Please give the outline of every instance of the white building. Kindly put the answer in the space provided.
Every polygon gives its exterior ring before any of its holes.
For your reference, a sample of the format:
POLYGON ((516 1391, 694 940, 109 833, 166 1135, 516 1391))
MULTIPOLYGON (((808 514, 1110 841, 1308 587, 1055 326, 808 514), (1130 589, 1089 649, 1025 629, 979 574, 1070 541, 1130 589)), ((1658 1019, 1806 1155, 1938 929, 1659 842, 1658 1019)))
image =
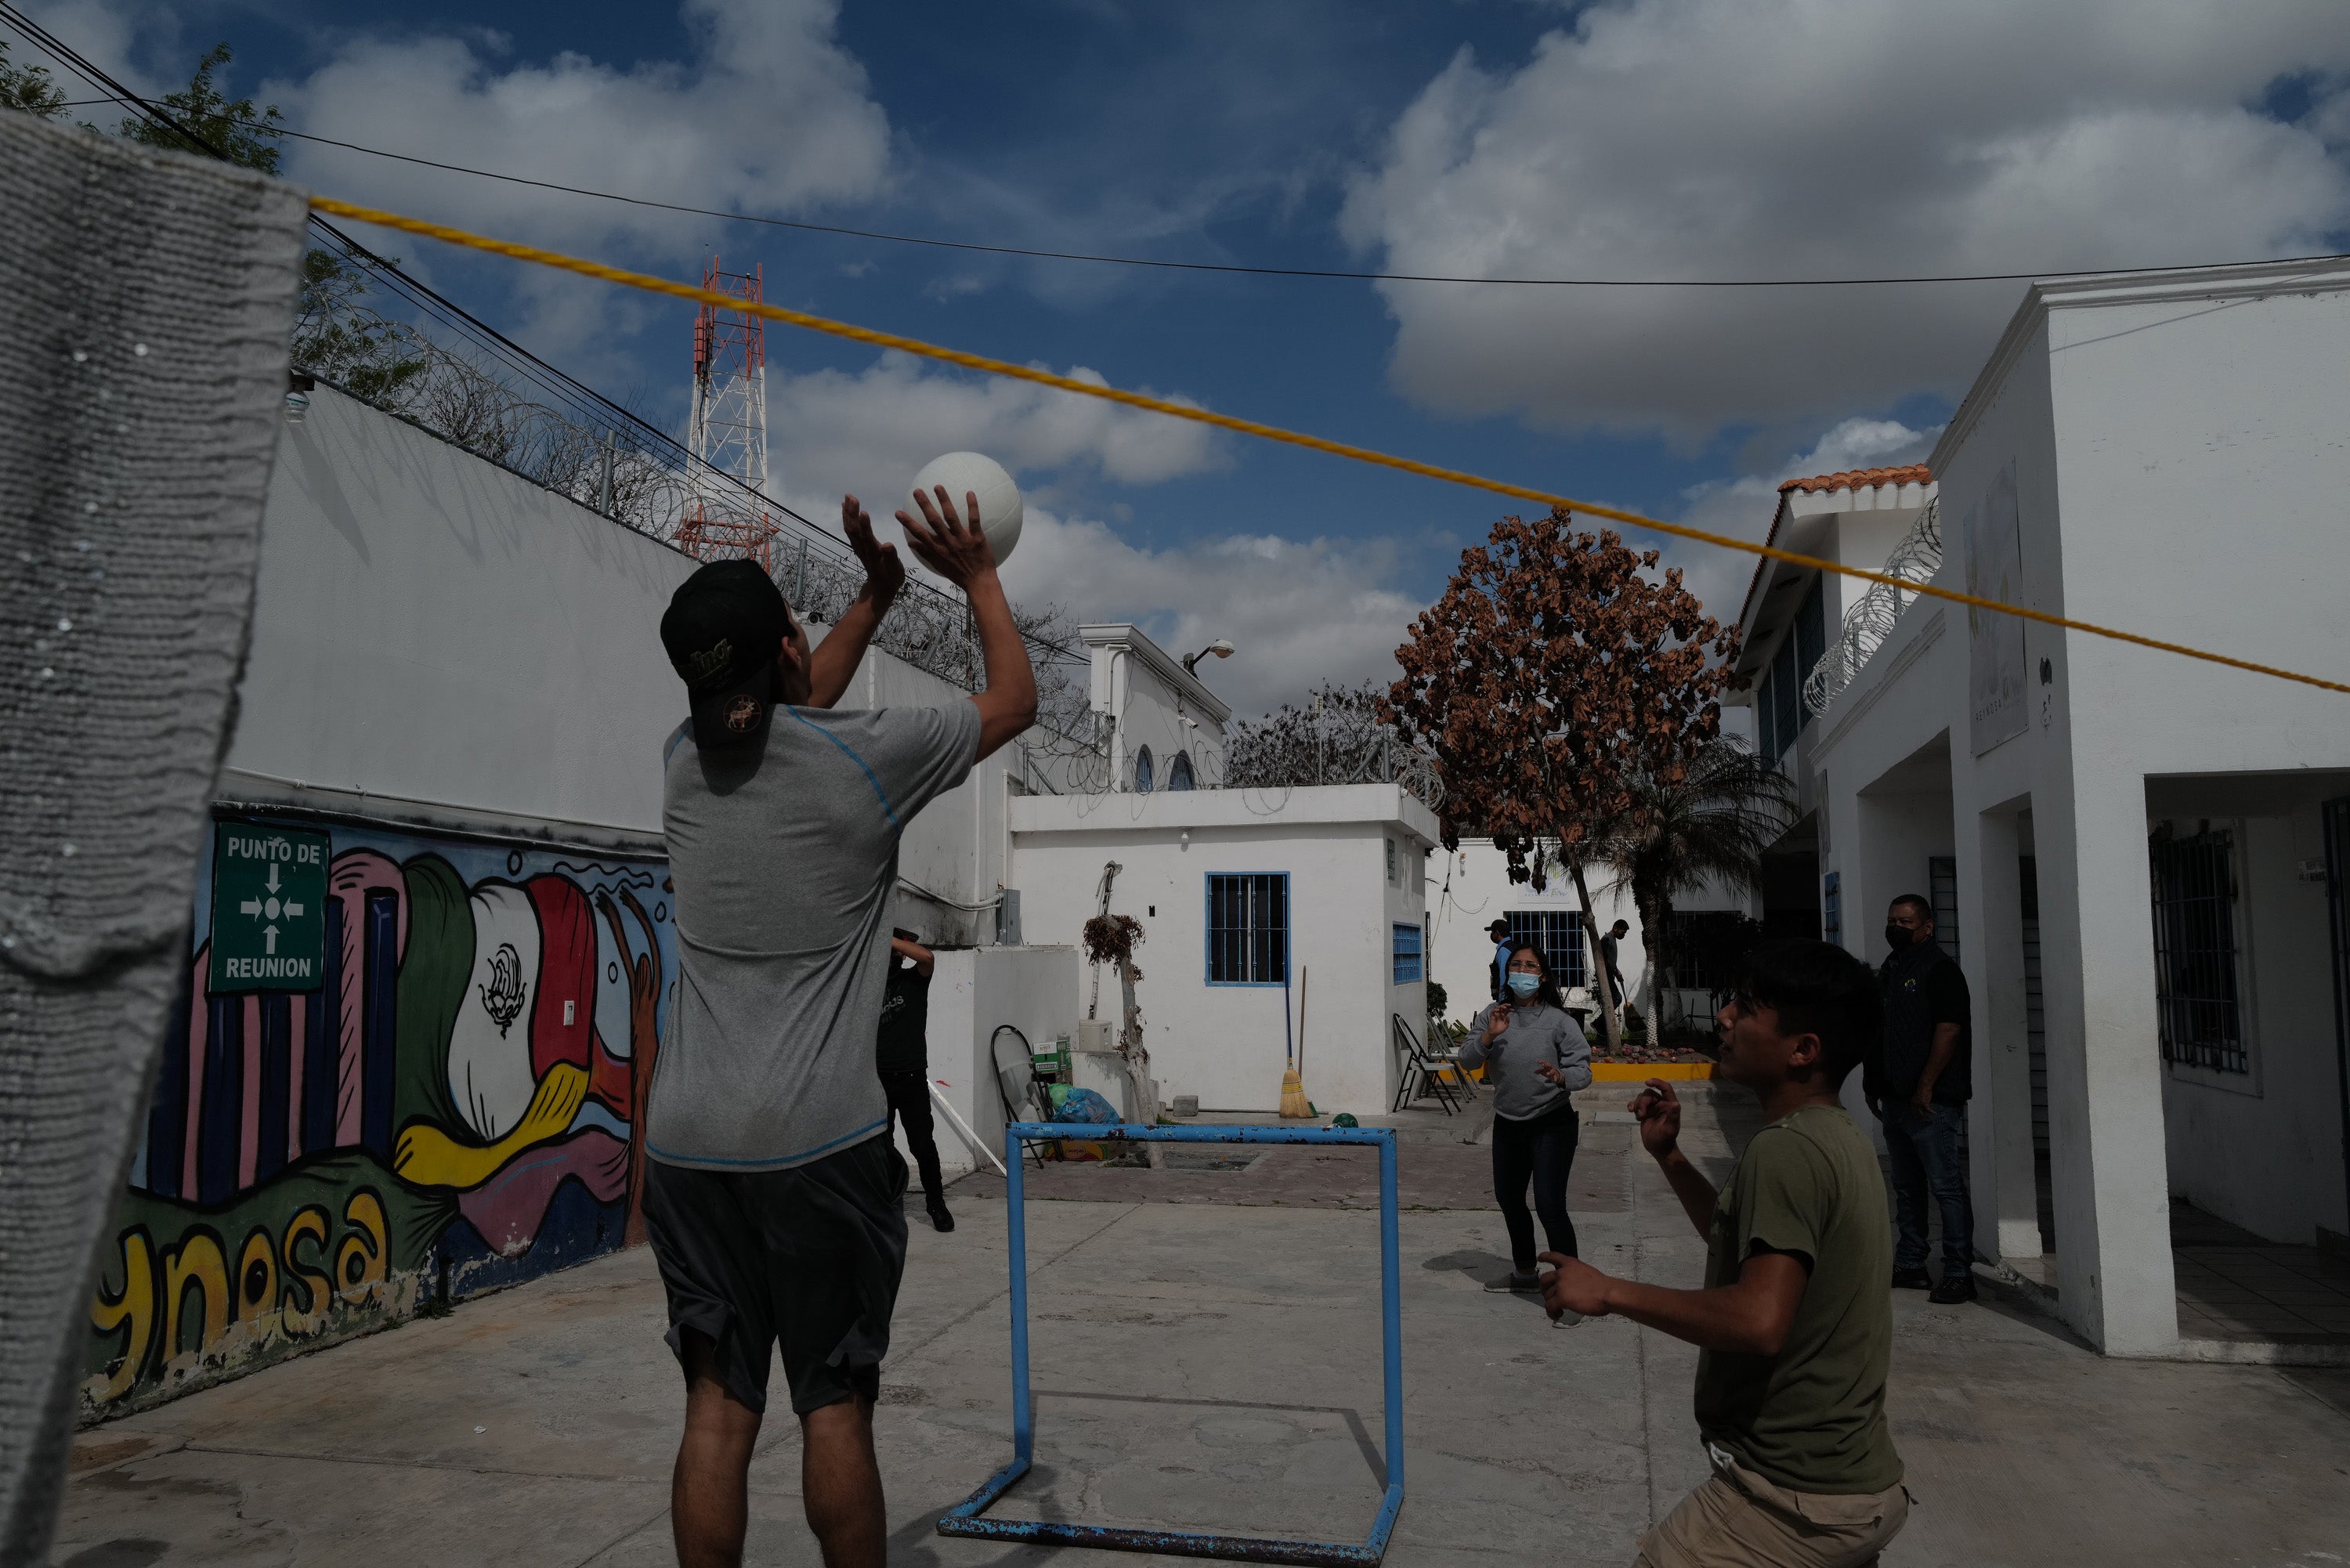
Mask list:
MULTIPOLYGON (((1887 900, 1906 891, 1930 895, 1975 998, 1975 1057, 1970 1144, 1978 1251, 2051 1285, 2062 1316, 2108 1352, 2160 1354, 2196 1335, 2176 1303, 2171 1219, 2182 1202, 2277 1243, 2338 1242, 2345 1230, 2345 846, 2350 832, 2350 712, 2339 693, 1916 597, 1877 628, 1835 615, 1846 589, 1774 566, 1747 606, 1751 659, 1772 662, 1773 732, 1805 792, 1814 907, 1831 938, 1875 962, 1887 900), (1783 736, 1783 604, 1816 594, 1825 602, 1810 709, 1783 736)), ((2350 537, 2337 524, 2350 484, 2350 269, 2330 263, 2267 265, 2068 281, 2032 288, 1929 461, 1932 486, 1887 475, 1850 487, 1851 513, 1925 519, 1905 557, 1945 587, 2334 680, 2350 678, 2337 620, 2350 537)), ((1851 539, 1846 515, 1814 547, 1866 563, 1877 537, 1851 539)))

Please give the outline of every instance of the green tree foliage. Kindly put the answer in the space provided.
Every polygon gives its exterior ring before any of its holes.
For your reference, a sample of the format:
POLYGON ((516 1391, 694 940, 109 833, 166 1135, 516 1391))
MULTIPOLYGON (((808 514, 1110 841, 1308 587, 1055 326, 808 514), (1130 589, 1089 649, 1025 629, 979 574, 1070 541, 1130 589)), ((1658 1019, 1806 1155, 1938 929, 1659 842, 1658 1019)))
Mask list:
POLYGON ((431 360, 412 329, 382 317, 363 302, 369 291, 362 269, 320 247, 306 252, 297 315, 292 340, 292 360, 296 366, 344 387, 362 398, 387 406, 397 406, 427 371, 431 360))
POLYGON ((1718 736, 1679 764, 1635 773, 1621 807, 1598 833, 1595 859, 1631 891, 1641 922, 1641 940, 1647 955, 1645 1013, 1653 1044, 1659 1026, 1660 984, 1675 898, 1715 886, 1759 889, 1764 853, 1786 828, 1794 814, 1794 785, 1774 765, 1753 755, 1738 737, 1718 736))
POLYGON ((0 109, 12 109, 48 120, 62 115, 68 103, 65 93, 51 81, 46 67, 16 67, 6 59, 9 45, 0 38, 0 109))
POLYGON ((214 81, 214 71, 234 59, 228 44, 221 42, 203 56, 187 88, 165 96, 160 105, 189 134, 137 115, 124 117, 120 134, 141 144, 186 152, 215 152, 232 163, 272 175, 279 174, 281 153, 276 129, 284 118, 275 105, 257 111, 251 98, 229 99, 214 81))

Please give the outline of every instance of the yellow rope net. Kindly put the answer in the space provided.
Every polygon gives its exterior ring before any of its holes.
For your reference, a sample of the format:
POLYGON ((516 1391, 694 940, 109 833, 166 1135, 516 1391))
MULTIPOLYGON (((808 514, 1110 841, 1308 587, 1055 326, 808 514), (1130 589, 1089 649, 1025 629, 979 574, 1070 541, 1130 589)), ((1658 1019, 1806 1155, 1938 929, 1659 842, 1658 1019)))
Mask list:
POLYGON ((1863 568, 1339 441, 832 319, 771 304, 758 303, 675 281, 327 197, 311 198, 317 211, 692 302, 751 313, 779 323, 1256 437, 1497 494, 1819 571, 1876 583, 1910 593, 2337 692, 2350 693, 2350 684, 1863 568))

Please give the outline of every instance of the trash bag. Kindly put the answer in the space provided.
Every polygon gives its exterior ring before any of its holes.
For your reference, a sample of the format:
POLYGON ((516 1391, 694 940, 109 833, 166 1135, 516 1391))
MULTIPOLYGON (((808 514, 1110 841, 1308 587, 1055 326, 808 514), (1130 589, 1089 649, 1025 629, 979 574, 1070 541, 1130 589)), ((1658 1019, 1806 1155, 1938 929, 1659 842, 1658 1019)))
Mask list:
POLYGON ((1056 1101, 1052 1118, 1055 1122, 1092 1124, 1117 1124, 1121 1120, 1118 1113, 1105 1097, 1096 1091, 1081 1087, 1068 1087, 1065 1096, 1056 1092, 1054 1097, 1056 1101))
POLYGON ((1350 1113, 1342 1112, 1335 1116, 1331 1125, 1333 1128, 1355 1128, 1360 1127, 1357 1117, 1350 1113))

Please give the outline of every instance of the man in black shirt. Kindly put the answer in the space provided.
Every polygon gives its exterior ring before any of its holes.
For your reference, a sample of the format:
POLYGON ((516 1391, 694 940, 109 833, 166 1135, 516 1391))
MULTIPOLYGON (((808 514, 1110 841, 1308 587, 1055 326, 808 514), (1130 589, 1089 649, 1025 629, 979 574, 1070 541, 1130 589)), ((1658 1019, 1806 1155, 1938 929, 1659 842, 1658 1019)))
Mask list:
POLYGON ((936 1231, 953 1231, 955 1222, 944 1203, 927 1074, 927 990, 936 964, 932 951, 917 941, 915 932, 893 928, 890 961, 878 1034, 876 1064, 891 1114, 901 1125, 915 1159, 924 1194, 926 1209, 936 1231))
POLYGON ((1618 949, 1620 941, 1628 932, 1628 922, 1618 918, 1597 943, 1600 961, 1606 971, 1611 992, 1610 1002, 1618 1010, 1626 1004, 1625 983, 1619 964, 1618 949))
POLYGON ((1864 1095, 1883 1126, 1893 1182, 1898 1235, 1891 1283, 1898 1288, 1931 1288, 1933 1302, 1950 1303, 1974 1299, 1971 1204, 1960 1157, 1971 1084, 1970 1002, 1960 967, 1935 943, 1932 907, 1927 898, 1910 893, 1892 901, 1885 934, 1892 950, 1880 974, 1885 1012, 1881 1042, 1864 1063, 1864 1095), (1926 1270, 1929 1248, 1927 1206, 1929 1196, 1940 1211, 1944 1263, 1939 1283, 1931 1282, 1926 1270))

